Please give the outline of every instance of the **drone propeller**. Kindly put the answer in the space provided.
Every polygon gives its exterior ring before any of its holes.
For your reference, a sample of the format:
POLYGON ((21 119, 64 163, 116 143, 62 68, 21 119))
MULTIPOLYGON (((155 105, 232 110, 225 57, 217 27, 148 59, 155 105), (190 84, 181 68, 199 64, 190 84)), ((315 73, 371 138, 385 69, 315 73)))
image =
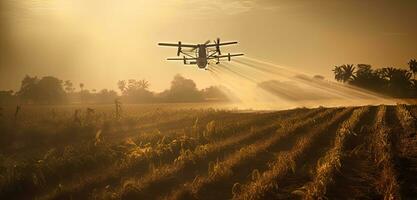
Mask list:
POLYGON ((220 45, 220 38, 216 38, 218 39, 213 42, 216 44, 216 50, 219 54, 220 56, 221 54, 220 47, 219 43, 220 45))
MULTIPOLYGON (((193 48, 189 51, 191 52, 195 51, 198 47, 199 46, 197 46, 193 48)), ((203 44, 206 45, 210 43, 210 40, 208 40, 203 44)))
POLYGON ((177 56, 180 56, 180 54, 182 50, 181 43, 181 41, 178 42, 178 47, 177 56))

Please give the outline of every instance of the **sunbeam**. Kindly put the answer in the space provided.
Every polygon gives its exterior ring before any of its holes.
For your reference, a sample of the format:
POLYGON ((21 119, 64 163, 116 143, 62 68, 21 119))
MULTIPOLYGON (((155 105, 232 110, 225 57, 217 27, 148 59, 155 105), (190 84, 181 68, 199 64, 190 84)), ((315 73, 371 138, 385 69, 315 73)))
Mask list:
POLYGON ((276 65, 272 63, 248 57, 231 62, 226 62, 216 65, 209 66, 211 77, 220 85, 227 89, 228 95, 237 99, 238 107, 242 108, 261 109, 284 109, 298 107, 339 106, 350 106, 386 104, 395 104, 395 102, 389 98, 378 95, 368 91, 350 86, 346 86, 332 81, 314 79, 311 75, 293 70, 288 67, 276 65))

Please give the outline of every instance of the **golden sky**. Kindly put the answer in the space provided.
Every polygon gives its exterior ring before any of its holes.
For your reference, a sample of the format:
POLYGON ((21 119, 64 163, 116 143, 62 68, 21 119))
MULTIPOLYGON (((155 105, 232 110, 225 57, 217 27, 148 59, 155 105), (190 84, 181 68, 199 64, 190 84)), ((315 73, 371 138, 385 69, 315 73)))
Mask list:
POLYGON ((179 41, 196 43, 219 37, 223 40, 238 40, 240 45, 223 49, 223 52, 244 52, 247 56, 268 61, 314 74, 321 74, 332 79, 332 66, 348 63, 365 63, 380 67, 394 66, 405 67, 410 58, 417 58, 417 1, 359 0, 336 1, 330 0, 315 1, 297 0, 154 0, 0 0, 0 89, 18 89, 21 80, 25 74, 40 76, 53 75, 65 80, 70 79, 77 85, 81 82, 85 84, 87 89, 116 88, 117 81, 123 79, 146 79, 150 81, 152 90, 160 91, 168 87, 173 76, 178 73, 195 80, 200 88, 215 84, 206 72, 191 66, 183 66, 181 62, 167 62, 164 58, 175 56, 176 49, 158 47, 157 42, 175 42, 179 41))

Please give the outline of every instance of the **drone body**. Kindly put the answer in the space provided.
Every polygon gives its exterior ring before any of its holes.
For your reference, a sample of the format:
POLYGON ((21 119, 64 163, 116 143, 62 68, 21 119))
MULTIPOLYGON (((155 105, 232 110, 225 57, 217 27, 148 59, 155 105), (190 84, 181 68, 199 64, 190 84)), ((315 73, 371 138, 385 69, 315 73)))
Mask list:
POLYGON ((228 58, 228 61, 231 61, 231 57, 241 56, 245 55, 241 53, 237 54, 232 54, 228 53, 227 55, 222 55, 221 52, 220 47, 223 46, 237 44, 237 42, 229 42, 221 43, 219 38, 212 44, 210 44, 210 40, 203 44, 184 44, 181 42, 176 43, 178 44, 172 43, 159 43, 160 46, 178 47, 177 56, 183 55, 183 57, 169 58, 166 60, 174 60, 183 61, 185 65, 197 65, 201 69, 207 69, 208 65, 211 60, 216 60, 216 64, 220 64, 221 58, 228 58), (186 48, 186 51, 182 50, 186 48))

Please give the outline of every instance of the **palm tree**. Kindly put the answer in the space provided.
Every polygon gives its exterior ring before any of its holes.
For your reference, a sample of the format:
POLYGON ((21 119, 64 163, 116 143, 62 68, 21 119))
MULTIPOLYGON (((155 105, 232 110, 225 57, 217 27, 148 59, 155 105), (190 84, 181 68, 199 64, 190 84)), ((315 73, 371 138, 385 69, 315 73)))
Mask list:
POLYGON ((73 84, 70 80, 66 80, 64 83, 64 87, 67 92, 68 93, 72 93, 74 91, 73 84))
POLYGON ((396 96, 401 96, 408 95, 412 86, 412 81, 411 76, 412 78, 412 73, 407 70, 403 69, 399 69, 391 67, 387 67, 389 68, 384 68, 380 71, 382 71, 382 77, 387 81, 388 85, 387 85, 390 92, 392 94, 396 96))
POLYGON ((411 74, 409 71, 401 69, 397 69, 395 75, 396 78, 400 80, 402 80, 407 83, 411 83, 412 72, 411 74))
POLYGON ((342 81, 343 80, 342 76, 343 78, 343 71, 341 67, 342 66, 335 66, 333 70, 331 71, 333 71, 335 75, 335 79, 338 81, 342 81))
POLYGON ((391 81, 392 80, 395 73, 396 69, 392 67, 388 67, 386 68, 382 68, 381 71, 382 78, 387 79, 389 81, 391 81))
POLYGON ((85 84, 81 83, 79 85, 81 91, 83 91, 84 85, 85 84))
POLYGON ((146 90, 148 89, 150 85, 148 81, 143 79, 141 81, 140 79, 137 83, 139 87, 140 88, 146 90))
POLYGON ((412 88, 417 91, 417 80, 411 80, 412 88))
POLYGON ((343 65, 342 68, 344 71, 344 77, 345 81, 350 81, 354 79, 355 78, 354 71, 355 73, 355 68, 353 64, 346 64, 348 65, 343 65))
POLYGON ((118 87, 122 93, 126 90, 127 84, 125 80, 119 80, 117 84, 118 86, 118 87))
POLYGON ((355 66, 354 68, 353 64, 348 64, 346 65, 338 66, 337 65, 333 71, 335 75, 335 79, 338 81, 345 82, 349 82, 353 80, 354 80, 355 76, 354 74, 355 72, 355 66))
POLYGON ((416 59, 411 59, 409 63, 408 63, 410 70, 413 74, 414 75, 414 79, 415 79, 417 72, 417 63, 416 59))
POLYGON ((417 96, 417 80, 413 79, 415 80, 412 80, 412 86, 413 96, 412 97, 416 98, 417 96))

